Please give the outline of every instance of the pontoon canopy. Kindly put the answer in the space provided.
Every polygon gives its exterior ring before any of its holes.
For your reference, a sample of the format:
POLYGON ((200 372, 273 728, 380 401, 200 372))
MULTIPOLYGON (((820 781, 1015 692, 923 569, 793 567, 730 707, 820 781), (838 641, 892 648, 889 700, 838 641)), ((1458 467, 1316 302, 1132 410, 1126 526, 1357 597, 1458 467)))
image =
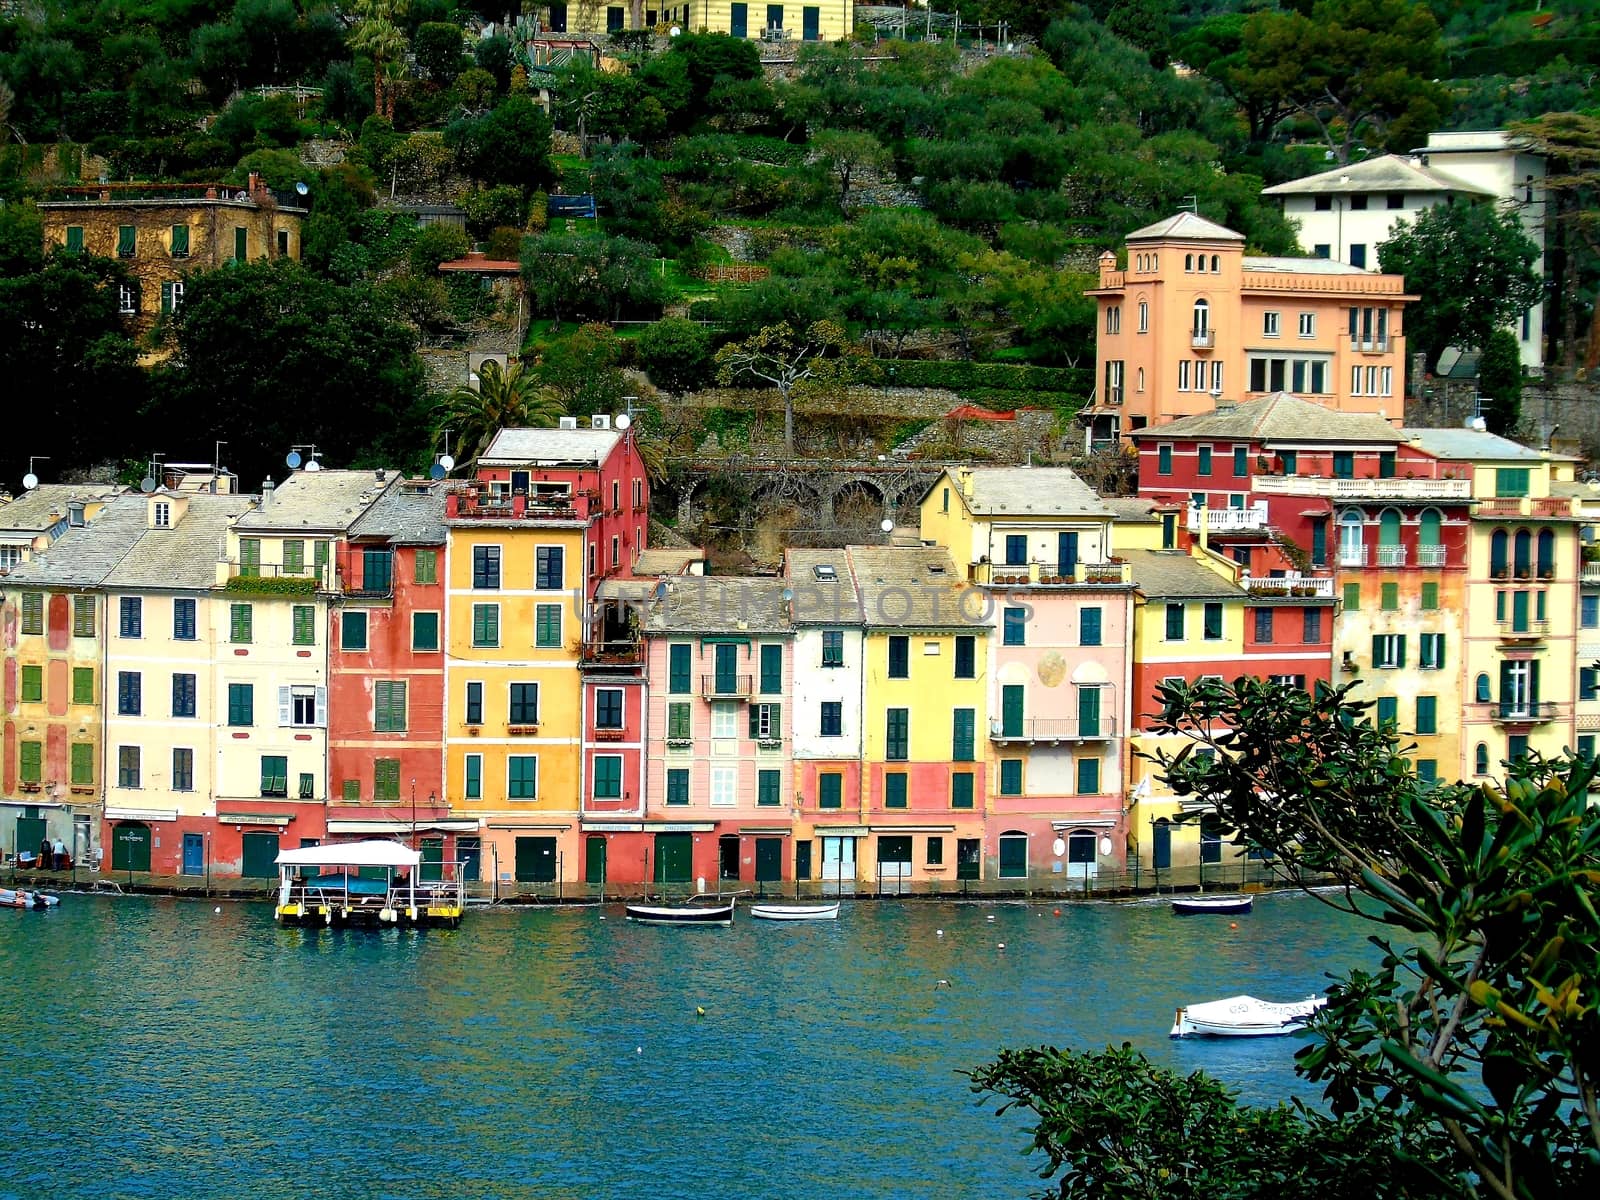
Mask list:
POLYGON ((420 851, 405 846, 397 842, 385 840, 365 840, 355 842, 327 844, 280 851, 276 863, 282 866, 417 867, 421 858, 420 851))

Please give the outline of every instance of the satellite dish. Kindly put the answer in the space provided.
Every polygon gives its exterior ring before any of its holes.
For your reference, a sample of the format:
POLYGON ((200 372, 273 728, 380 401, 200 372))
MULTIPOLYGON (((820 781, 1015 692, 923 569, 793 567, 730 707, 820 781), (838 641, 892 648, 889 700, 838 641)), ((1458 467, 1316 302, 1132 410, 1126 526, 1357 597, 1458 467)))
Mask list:
POLYGON ((305 470, 309 472, 316 472, 322 469, 321 465, 316 459, 312 459, 305 464, 305 470))
POLYGON ((309 187, 304 181, 299 181, 294 184, 294 189, 299 196, 306 196, 309 192, 309 187))
POLYGON ((450 454, 445 454, 440 457, 437 464, 444 468, 447 472, 455 467, 455 459, 450 454))
POLYGON ((291 469, 295 469, 300 467, 303 461, 302 457, 298 451, 291 451, 285 458, 286 465, 291 469))
POLYGON ((248 195, 245 191, 241 190, 235 193, 234 198, 237 201, 244 201, 248 199, 248 195))
POLYGON ((442 479, 447 475, 447 470, 442 463, 436 463, 430 468, 429 475, 430 479, 437 481, 442 479))
POLYGON ((147 494, 152 493, 156 488, 156 482, 154 478, 147 476, 140 481, 139 487, 141 492, 147 494))
POLYGON ((30 472, 23 477, 22 484, 24 489, 30 490, 38 486, 39 480, 36 474, 30 472))
POLYGON ((630 427, 632 423, 631 417, 626 414, 621 414, 616 417, 615 423, 616 429, 624 431, 630 427))
POLYGON ((880 524, 880 529, 886 534, 891 532, 894 528, 894 522, 886 517, 880 524))

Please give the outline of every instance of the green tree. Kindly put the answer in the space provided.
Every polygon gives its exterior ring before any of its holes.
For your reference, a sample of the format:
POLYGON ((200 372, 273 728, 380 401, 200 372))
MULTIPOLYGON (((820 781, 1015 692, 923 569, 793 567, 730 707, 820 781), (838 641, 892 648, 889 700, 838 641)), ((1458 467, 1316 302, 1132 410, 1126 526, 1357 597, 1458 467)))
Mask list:
POLYGON ((393 122, 398 94, 398 84, 389 68, 401 62, 408 46, 407 37, 398 24, 407 12, 407 0, 352 0, 351 11, 357 20, 349 36, 350 47, 366 56, 373 63, 374 79, 374 94, 377 114, 393 122))
POLYGON ((1112 32, 1150 55, 1153 63, 1159 68, 1166 65, 1173 13, 1173 0, 1116 0, 1105 19, 1106 27, 1112 32))
MULTIPOLYGON (((1541 186, 1552 203, 1546 211, 1547 224, 1553 234, 1551 250, 1552 279, 1562 320, 1560 337, 1562 365, 1569 374, 1575 369, 1579 340, 1577 329, 1582 303, 1580 282, 1600 268, 1600 114, 1589 112, 1555 112, 1532 121, 1513 124, 1510 131, 1550 157, 1549 171, 1541 186)), ((1589 293, 1590 319, 1585 366, 1592 373, 1600 364, 1600 305, 1594 292, 1589 293)))
POLYGON ((837 202, 841 214, 848 215, 851 189, 862 173, 885 170, 892 161, 890 154, 871 133, 840 130, 825 130, 817 134, 811 141, 818 165, 829 175, 837 190, 837 202))
POLYGON ((427 22, 418 26, 412 37, 412 49, 417 68, 427 80, 441 87, 449 87, 469 64, 461 27, 450 22, 427 22))
POLYGON ((533 370, 540 386, 556 398, 568 414, 581 417, 618 411, 630 389, 628 379, 619 366, 623 348, 620 340, 607 324, 589 323, 578 328, 568 337, 554 342, 543 349, 533 370))
POLYGON ((669 392, 686 392, 705 385, 714 376, 710 338, 703 326, 681 317, 669 317, 647 326, 638 339, 637 348, 638 361, 653 383, 669 392))
POLYGON ((548 232, 525 243, 521 268, 534 310, 552 317, 558 327, 567 316, 620 319, 625 312, 644 313, 658 312, 666 294, 653 247, 628 239, 548 232))
POLYGON ((716 351, 717 380, 725 386, 748 382, 778 390, 784 409, 784 442, 786 455, 794 455, 795 401, 837 394, 855 377, 853 360, 861 357, 840 325, 830 321, 818 321, 800 334, 786 323, 767 327, 741 342, 729 342, 716 351))
POLYGON ((1393 235, 1378 248, 1383 271, 1406 276, 1407 287, 1421 298, 1406 313, 1406 328, 1413 347, 1423 352, 1427 371, 1436 370, 1440 355, 1448 346, 1476 349, 1485 348, 1494 329, 1516 322, 1524 311, 1541 300, 1543 286, 1535 269, 1540 249, 1527 237, 1514 213, 1501 212, 1491 203, 1434 206, 1419 213, 1409 225, 1399 225, 1393 235))
POLYGON ((1497 329, 1491 334, 1479 360, 1478 371, 1478 390, 1485 399, 1484 413, 1490 432, 1506 436, 1514 433, 1521 419, 1522 369, 1520 350, 1516 336, 1506 329, 1497 329))
POLYGON ((550 158, 552 126, 544 112, 526 96, 512 95, 487 114, 461 118, 445 127, 444 142, 456 155, 459 166, 470 178, 487 185, 509 185, 521 188, 525 196, 554 182, 555 174, 550 158))
POLYGON ((447 395, 433 411, 434 445, 443 445, 444 431, 449 431, 452 443, 459 448, 458 460, 467 468, 486 450, 496 434, 503 428, 552 428, 566 411, 559 398, 518 362, 504 368, 492 359, 480 366, 476 385, 462 384, 447 395))
POLYGON ((1588 1194, 1600 1185, 1599 1057, 1600 921, 1590 895, 1600 875, 1600 812, 1587 801, 1595 761, 1517 758, 1504 782, 1436 784, 1418 779, 1407 747, 1343 689, 1313 695, 1253 677, 1227 684, 1163 685, 1154 733, 1183 741, 1182 749, 1154 755, 1160 771, 1189 808, 1208 810, 1245 845, 1270 850, 1287 877, 1308 873, 1337 880, 1339 890, 1314 893, 1331 905, 1374 923, 1379 965, 1338 977, 1295 1069, 1323 1087, 1327 1113, 1297 1107, 1282 1129, 1263 1129, 1260 1110, 1219 1108, 1214 1095, 1181 1093, 1172 1074, 1154 1080, 1136 1059, 1051 1053, 1006 1058, 979 1070, 974 1083, 1030 1107, 1041 1117, 1034 1131, 1063 1197, 1164 1197, 1309 1195, 1524 1200, 1588 1194), (1244 1154, 1260 1135, 1263 1157, 1244 1154))

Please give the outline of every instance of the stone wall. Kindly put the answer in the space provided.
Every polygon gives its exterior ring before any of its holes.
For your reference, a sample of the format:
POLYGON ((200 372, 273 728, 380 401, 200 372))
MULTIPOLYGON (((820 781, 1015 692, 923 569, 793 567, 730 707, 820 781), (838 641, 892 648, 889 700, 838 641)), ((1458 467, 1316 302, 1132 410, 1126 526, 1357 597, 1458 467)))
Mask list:
MULTIPOLYGON (((1531 445, 1541 445, 1552 440, 1558 449, 1585 457, 1591 467, 1600 467, 1600 381, 1559 382, 1548 380, 1530 380, 1525 383, 1521 405, 1522 417, 1516 438, 1531 445)), ((1473 415, 1478 400, 1475 381, 1434 380, 1427 381, 1420 396, 1406 398, 1405 423, 1420 427, 1461 427, 1473 415)))

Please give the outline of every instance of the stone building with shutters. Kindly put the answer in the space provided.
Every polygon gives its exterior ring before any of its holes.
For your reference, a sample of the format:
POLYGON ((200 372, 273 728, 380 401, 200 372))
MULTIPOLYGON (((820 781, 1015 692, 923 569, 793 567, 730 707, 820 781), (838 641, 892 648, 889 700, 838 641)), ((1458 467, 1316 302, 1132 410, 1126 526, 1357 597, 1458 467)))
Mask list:
POLYGON ((301 256, 302 223, 308 212, 303 197, 278 197, 252 172, 245 188, 230 188, 224 185, 131 183, 55 189, 37 204, 43 221, 45 249, 88 254, 117 260, 126 269, 127 281, 119 285, 119 310, 140 333, 182 305, 186 278, 192 273, 215 269, 227 263, 301 256))

